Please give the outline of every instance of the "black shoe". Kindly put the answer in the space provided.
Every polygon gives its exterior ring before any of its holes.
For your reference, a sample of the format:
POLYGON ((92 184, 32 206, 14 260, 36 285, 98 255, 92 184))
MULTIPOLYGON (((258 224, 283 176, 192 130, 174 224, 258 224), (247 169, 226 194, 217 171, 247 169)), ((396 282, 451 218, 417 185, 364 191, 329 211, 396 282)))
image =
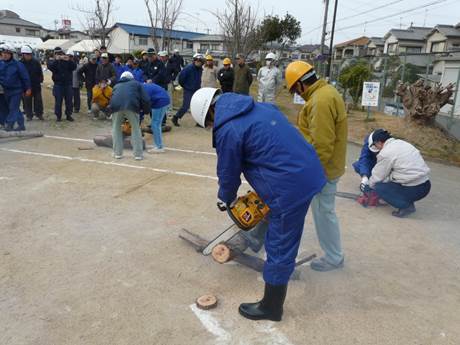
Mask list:
POLYGON ((44 119, 43 115, 37 115, 37 117, 40 121, 44 121, 44 119))
POLYGON ((163 127, 162 125, 162 133, 170 132, 172 129, 172 127, 168 125, 164 125, 163 127))
POLYGON ((180 125, 178 121, 178 118, 175 116, 173 116, 171 120, 174 125, 174 126, 179 127, 180 127, 180 125))
POLYGON ((26 129, 24 125, 20 126, 19 126, 15 129, 13 130, 16 131, 25 131, 26 129))
POLYGON ((244 317, 248 319, 255 320, 262 320, 281 321, 283 312, 283 306, 286 295, 287 289, 287 285, 282 285, 276 286, 265 283, 265 289, 264 296, 262 300, 256 303, 242 303, 239 307, 239 313, 244 317))
POLYGON ((414 203, 407 208, 403 209, 399 209, 396 211, 394 211, 393 210, 392 215, 399 218, 404 218, 413 213, 416 212, 416 207, 415 209, 414 203))
POLYGON ((75 120, 71 117, 73 116, 68 116, 67 115, 66 120, 72 122, 75 120))
POLYGON ((14 130, 13 127, 15 126, 12 124, 6 124, 5 129, 5 131, 9 132, 14 130))
POLYGON ((61 122, 61 120, 62 122, 61 117, 57 117, 56 121, 59 122, 61 122))
POLYGON ((27 116, 27 120, 30 121, 34 120, 33 119, 33 116, 27 116))

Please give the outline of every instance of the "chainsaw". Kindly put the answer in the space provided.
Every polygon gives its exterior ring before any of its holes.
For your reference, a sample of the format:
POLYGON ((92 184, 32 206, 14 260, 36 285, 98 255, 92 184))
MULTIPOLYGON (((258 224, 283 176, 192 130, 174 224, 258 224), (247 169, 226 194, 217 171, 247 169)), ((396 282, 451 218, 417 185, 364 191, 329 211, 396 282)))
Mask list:
POLYGON ((254 191, 248 191, 245 195, 238 197, 235 203, 230 207, 221 202, 217 204, 219 210, 223 212, 227 211, 228 215, 232 219, 233 223, 215 238, 207 244, 203 251, 204 256, 211 254, 212 250, 217 244, 230 241, 242 231, 248 231, 252 229, 261 221, 266 217, 270 210, 269 208, 254 191), (237 227, 235 232, 235 226, 237 227))

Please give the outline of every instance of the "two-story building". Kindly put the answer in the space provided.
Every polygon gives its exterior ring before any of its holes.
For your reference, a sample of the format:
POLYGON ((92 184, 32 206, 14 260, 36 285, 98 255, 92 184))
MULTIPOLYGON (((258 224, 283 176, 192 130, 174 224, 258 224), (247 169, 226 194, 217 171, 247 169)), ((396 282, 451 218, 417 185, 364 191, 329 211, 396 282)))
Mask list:
POLYGON ((392 29, 384 36, 385 44, 384 49, 384 53, 390 55, 419 54, 425 52, 426 48, 426 38, 427 34, 431 32, 432 28, 426 27, 417 27, 413 26, 406 29, 392 29))
POLYGON ((381 37, 371 37, 367 45, 366 54, 367 56, 378 57, 382 56, 384 53, 385 40, 381 37))
POLYGON ((460 51, 460 23, 456 25, 438 25, 433 28, 426 36, 426 53, 441 53, 455 51, 460 51))
POLYGON ((0 34, 5 35, 14 36, 33 37, 37 37, 39 38, 45 36, 47 31, 43 29, 41 25, 22 19, 18 14, 12 11, 8 10, 0 10, 0 34))
POLYGON ((369 38, 365 36, 364 36, 344 42, 338 44, 334 46, 334 50, 333 55, 335 61, 340 60, 353 58, 365 56, 367 52, 367 47, 369 42, 369 38))

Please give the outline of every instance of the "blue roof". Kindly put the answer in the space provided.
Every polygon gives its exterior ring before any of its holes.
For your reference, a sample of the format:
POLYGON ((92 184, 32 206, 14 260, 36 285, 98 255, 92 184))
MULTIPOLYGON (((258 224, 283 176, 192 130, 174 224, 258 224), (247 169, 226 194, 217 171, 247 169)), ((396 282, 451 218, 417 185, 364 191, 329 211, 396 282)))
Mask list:
MULTIPOLYGON (((151 27, 138 25, 129 24, 121 23, 116 23, 112 28, 119 27, 131 35, 144 36, 151 36, 151 27)), ((171 39, 177 39, 190 40, 202 36, 206 35, 203 33, 191 32, 187 31, 173 30, 171 32, 171 39)), ((157 27, 156 32, 156 37, 162 37, 163 33, 163 30, 157 27)), ((168 34, 169 36, 169 31, 168 34)))

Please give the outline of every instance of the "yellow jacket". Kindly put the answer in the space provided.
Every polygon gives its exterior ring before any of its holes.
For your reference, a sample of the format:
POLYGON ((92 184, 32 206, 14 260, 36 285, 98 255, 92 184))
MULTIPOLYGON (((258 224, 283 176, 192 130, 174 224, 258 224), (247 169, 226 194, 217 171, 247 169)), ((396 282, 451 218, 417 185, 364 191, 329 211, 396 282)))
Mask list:
POLYGON ((111 99, 112 93, 112 88, 109 86, 107 86, 103 89, 98 86, 100 85, 95 85, 92 90, 93 95, 92 102, 98 104, 101 108, 105 108, 108 106, 111 99))
POLYGON ((298 126, 303 135, 308 142, 313 145, 325 170, 328 180, 333 180, 343 175, 345 171, 348 128, 347 127, 347 116, 344 102, 341 96, 335 88, 323 80, 319 80, 308 88, 302 96, 305 99, 306 103, 299 114, 298 121, 298 126))

